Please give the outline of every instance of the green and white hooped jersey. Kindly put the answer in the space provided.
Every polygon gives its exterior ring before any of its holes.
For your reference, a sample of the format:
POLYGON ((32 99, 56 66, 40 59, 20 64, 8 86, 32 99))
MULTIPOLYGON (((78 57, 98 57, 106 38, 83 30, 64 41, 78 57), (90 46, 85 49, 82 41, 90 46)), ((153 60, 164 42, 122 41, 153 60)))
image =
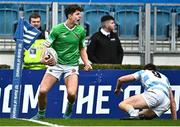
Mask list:
POLYGON ((68 65, 77 65, 79 64, 80 50, 83 47, 85 47, 85 38, 86 34, 85 30, 82 26, 78 25, 77 24, 74 28, 70 29, 64 24, 66 23, 62 23, 52 28, 52 29, 49 35, 45 44, 47 47, 52 47, 57 52, 58 58, 58 62, 59 64, 68 65))

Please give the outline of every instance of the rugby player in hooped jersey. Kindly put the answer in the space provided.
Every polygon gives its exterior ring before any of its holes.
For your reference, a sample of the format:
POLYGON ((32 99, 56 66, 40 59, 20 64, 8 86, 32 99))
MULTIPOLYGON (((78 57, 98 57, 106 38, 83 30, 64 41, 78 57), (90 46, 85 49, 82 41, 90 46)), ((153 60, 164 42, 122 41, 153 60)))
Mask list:
POLYGON ((69 5, 64 11, 67 18, 67 20, 63 23, 58 24, 58 25, 53 27, 49 35, 49 36, 44 44, 46 47, 50 47, 54 49, 56 52, 58 57, 57 64, 55 64, 55 62, 51 56, 48 60, 44 57, 43 56, 41 61, 46 65, 50 65, 47 69, 47 70, 41 82, 40 87, 38 99, 38 113, 31 119, 40 119, 45 118, 45 114, 47 101, 47 94, 48 92, 55 83, 59 80, 60 80, 62 74, 64 74, 65 83, 67 91, 67 97, 68 101, 65 113, 63 116, 66 119, 71 117, 74 103, 75 102, 78 85, 78 80, 79 58, 81 57, 82 60, 84 64, 84 68, 87 72, 88 71, 92 69, 92 66, 90 65, 86 51, 85 44, 84 39, 85 41, 86 34, 85 29, 81 26, 79 25, 79 21, 81 18, 81 11, 83 11, 83 9, 77 5, 69 5))
POLYGON ((128 113, 129 114, 131 119, 152 119, 156 117, 159 117, 168 110, 171 109, 171 116, 173 120, 177 120, 176 107, 175 101, 174 99, 168 78, 164 75, 156 70, 156 66, 150 63, 150 64, 145 65, 144 70, 141 70, 136 72, 132 74, 126 75, 118 78, 117 84, 116 88, 114 92, 117 96, 120 93, 122 85, 127 82, 131 81, 140 80, 144 88, 144 92, 142 94, 138 94, 130 97, 119 103, 119 108, 128 113), (135 110, 139 109, 143 111, 135 110))

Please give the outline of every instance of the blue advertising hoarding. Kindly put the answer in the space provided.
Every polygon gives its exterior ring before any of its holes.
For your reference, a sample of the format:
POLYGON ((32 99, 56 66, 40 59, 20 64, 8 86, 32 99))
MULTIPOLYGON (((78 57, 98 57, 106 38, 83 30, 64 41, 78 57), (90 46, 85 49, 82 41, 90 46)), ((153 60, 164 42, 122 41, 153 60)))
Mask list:
MULTIPOLYGON (((77 95, 76 103, 74 105, 72 118, 123 118, 129 116, 118 108, 118 103, 128 97, 135 94, 142 92, 142 88, 141 87, 140 82, 133 82, 126 84, 123 87, 124 91, 123 95, 122 93, 118 96, 114 96, 114 90, 116 85, 116 81, 118 77, 123 75, 132 73, 137 70, 94 70, 90 72, 80 71, 79 81, 79 85, 77 95)), ((30 118, 36 114, 37 110, 38 88, 43 76, 45 71, 34 71, 24 70, 22 77, 22 87, 20 104, 19 117, 24 118, 30 118)), ((46 115, 47 117, 56 118, 61 118, 65 110, 67 100, 66 98, 67 94, 66 93, 66 89, 62 78, 60 82, 59 82, 49 91, 48 96, 47 112, 46 115)), ((12 82, 13 70, 0 70, 0 118, 6 117, 10 117, 10 101, 11 97, 10 94, 12 90, 12 82)), ((165 74, 169 79, 171 83, 175 98, 177 106, 177 115, 179 119, 180 117, 179 103, 180 99, 180 80, 179 76, 180 74, 180 70, 162 70, 161 72, 165 74)), ((171 118, 169 110, 166 114, 162 115, 162 118, 170 119, 171 118)))

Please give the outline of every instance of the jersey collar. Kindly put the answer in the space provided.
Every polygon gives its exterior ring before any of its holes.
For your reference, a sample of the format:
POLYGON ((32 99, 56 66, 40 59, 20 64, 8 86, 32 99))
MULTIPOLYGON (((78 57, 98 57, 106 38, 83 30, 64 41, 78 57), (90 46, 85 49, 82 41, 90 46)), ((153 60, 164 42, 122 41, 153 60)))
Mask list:
POLYGON ((64 26, 70 31, 74 30, 76 26, 76 24, 74 27, 70 29, 66 24, 66 22, 64 22, 64 26))

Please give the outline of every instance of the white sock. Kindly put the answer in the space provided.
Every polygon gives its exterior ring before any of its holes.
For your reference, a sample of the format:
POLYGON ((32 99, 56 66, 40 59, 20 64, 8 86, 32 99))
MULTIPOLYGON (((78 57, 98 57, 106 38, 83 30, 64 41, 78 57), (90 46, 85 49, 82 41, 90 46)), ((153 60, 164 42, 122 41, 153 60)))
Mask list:
POLYGON ((130 108, 128 112, 130 116, 135 117, 139 115, 139 111, 135 110, 134 108, 130 108))

